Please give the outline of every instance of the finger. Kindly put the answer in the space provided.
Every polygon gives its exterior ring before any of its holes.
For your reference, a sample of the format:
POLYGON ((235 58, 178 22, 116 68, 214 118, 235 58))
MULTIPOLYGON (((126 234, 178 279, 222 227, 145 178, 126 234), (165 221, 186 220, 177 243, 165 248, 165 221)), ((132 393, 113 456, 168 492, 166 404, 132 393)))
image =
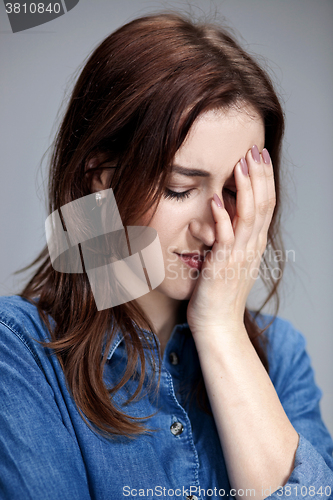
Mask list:
POLYGON ((268 230, 271 222, 275 207, 276 203, 276 196, 274 176, 274 172, 273 167, 270 156, 266 148, 264 148, 262 152, 262 157, 264 161, 264 168, 266 175, 267 184, 268 202, 268 209, 264 223, 262 229, 262 233, 267 236, 268 230))
POLYGON ((248 167, 245 158, 242 158, 237 164, 235 168, 235 179, 237 191, 236 204, 236 214, 234 219, 235 239, 234 250, 235 256, 245 254, 246 247, 252 234, 255 217, 254 197, 251 180, 248 174, 248 167))
POLYGON ((253 191, 254 195, 255 217, 253 229, 249 245, 256 248, 258 237, 262 229, 265 222, 268 209, 268 194, 267 181, 264 163, 256 145, 254 145, 248 152, 246 156, 253 191))
POLYGON ((211 204, 212 211, 215 223, 215 241, 212 248, 211 257, 214 260, 222 261, 228 258, 232 250, 234 243, 235 238, 233 229, 231 221, 227 210, 225 210, 224 205, 218 195, 214 194, 211 204))

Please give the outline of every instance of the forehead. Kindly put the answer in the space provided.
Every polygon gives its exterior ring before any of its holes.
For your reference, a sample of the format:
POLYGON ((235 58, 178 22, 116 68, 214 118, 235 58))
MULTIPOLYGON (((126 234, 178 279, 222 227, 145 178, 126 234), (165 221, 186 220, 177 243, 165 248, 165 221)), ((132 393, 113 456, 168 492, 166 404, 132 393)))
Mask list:
POLYGON ((184 142, 177 152, 174 158, 174 164, 195 168, 204 169, 213 173, 217 170, 221 169, 230 171, 234 167, 241 157, 246 155, 247 151, 256 143, 260 151, 263 149, 265 140, 265 133, 263 120, 258 113, 253 108, 244 106, 241 108, 233 108, 226 110, 210 110, 200 115, 193 124, 184 142))

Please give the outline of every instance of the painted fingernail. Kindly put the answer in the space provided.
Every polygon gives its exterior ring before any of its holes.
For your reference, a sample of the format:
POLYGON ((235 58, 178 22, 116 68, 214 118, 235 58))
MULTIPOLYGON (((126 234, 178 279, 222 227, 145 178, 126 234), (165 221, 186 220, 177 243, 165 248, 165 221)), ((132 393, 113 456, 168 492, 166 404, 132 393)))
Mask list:
POLYGON ((265 164, 270 164, 271 158, 270 160, 270 156, 267 149, 265 147, 262 151, 262 156, 265 164))
POLYGON ((215 202, 219 208, 223 208, 223 204, 221 200, 218 196, 218 195, 214 193, 213 198, 215 202))
POLYGON ((243 174, 246 176, 248 175, 248 166, 245 158, 243 156, 240 160, 240 162, 243 174))
POLYGON ((256 163, 260 163, 260 156, 258 148, 255 144, 251 149, 252 156, 254 160, 256 163))

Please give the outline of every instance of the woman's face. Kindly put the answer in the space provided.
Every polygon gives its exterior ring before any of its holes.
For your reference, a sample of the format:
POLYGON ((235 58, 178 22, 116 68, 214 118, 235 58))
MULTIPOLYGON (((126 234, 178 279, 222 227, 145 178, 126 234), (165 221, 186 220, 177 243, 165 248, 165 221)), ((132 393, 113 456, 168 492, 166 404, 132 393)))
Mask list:
POLYGON ((147 224, 147 219, 152 212, 148 212, 136 225, 148 225, 157 231, 163 252, 165 268, 165 279, 155 290, 173 299, 186 300, 190 298, 200 271, 200 265, 193 267, 196 263, 179 255, 193 253, 201 256, 212 248, 215 238, 215 224, 211 210, 211 199, 216 192, 222 199, 232 221, 236 211, 234 168, 237 163, 255 143, 261 152, 264 146, 264 124, 259 115, 251 107, 241 110, 233 109, 226 111, 211 110, 200 115, 191 128, 186 139, 174 157, 172 173, 164 194, 151 221, 147 224))

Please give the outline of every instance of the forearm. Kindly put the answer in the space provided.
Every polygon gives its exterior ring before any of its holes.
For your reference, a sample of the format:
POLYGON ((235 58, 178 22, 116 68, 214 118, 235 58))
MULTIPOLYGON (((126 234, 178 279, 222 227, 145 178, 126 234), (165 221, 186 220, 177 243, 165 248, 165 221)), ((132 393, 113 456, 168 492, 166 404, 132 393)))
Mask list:
MULTIPOLYGON (((262 492, 270 488, 271 493, 286 483, 292 471, 299 438, 283 409, 273 385, 248 336, 244 326, 240 326, 236 331, 207 331, 201 335, 194 335, 207 391, 223 450, 231 486, 237 490, 256 489, 256 499, 266 498, 268 495, 262 492)), ((253 492, 247 496, 254 498, 253 492)), ((235 498, 247 498, 243 495, 235 498)))

